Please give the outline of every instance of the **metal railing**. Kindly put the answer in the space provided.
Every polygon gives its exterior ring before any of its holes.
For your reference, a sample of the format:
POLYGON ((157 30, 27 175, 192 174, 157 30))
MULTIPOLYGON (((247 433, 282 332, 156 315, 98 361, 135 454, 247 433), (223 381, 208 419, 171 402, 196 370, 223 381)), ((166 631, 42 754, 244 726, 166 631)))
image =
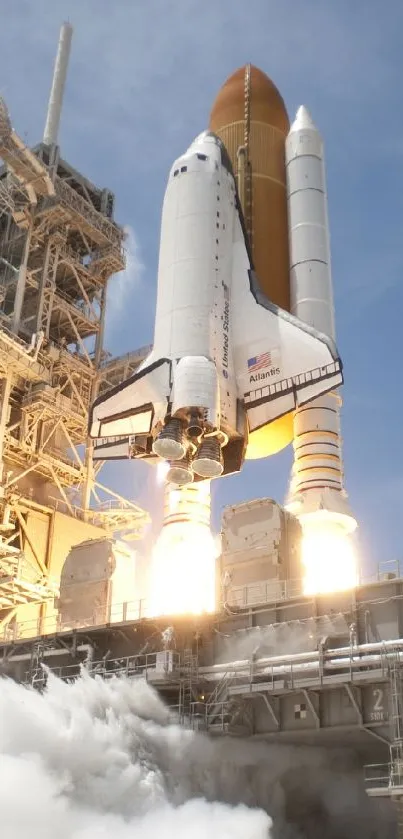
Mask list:
MULTIPOLYGON (((47 505, 56 511, 69 516, 81 521, 95 522, 97 515, 97 510, 91 508, 85 509, 76 505, 68 503, 63 499, 48 495, 47 498, 47 505)), ((78 465, 76 461, 76 465, 78 465)))
POLYGON ((10 622, 0 633, 0 642, 10 643, 19 640, 38 637, 55 633, 59 633, 86 628, 93 628, 131 621, 137 621, 144 618, 150 617, 147 601, 140 599, 124 602, 110 606, 106 604, 96 607, 86 615, 76 616, 63 614, 63 605, 58 613, 44 617, 39 616, 30 620, 10 622))
POLYGON ((392 781, 392 766, 389 762, 385 764, 369 764, 364 767, 364 781, 367 791, 383 789, 386 791, 391 785, 392 781))
POLYGON ((237 587, 228 587, 227 594, 225 600, 228 607, 243 608, 247 608, 262 604, 285 600, 303 595, 303 580, 269 580, 237 587))
POLYGON ((400 761, 383 764, 369 764, 364 767, 364 782, 367 793, 370 797, 377 797, 402 798, 403 792, 403 763, 400 761))
MULTIPOLYGON (((43 618, 36 618, 29 620, 12 622, 0 632, 0 642, 27 638, 59 632, 64 632, 87 627, 96 627, 153 617, 148 600, 144 598, 140 598, 111 605, 105 603, 100 605, 84 615, 68 616, 63 612, 63 605, 60 613, 43 618)), ((245 608, 262 605, 277 600, 285 600, 295 597, 301 596, 302 582, 294 581, 275 581, 276 591, 276 598, 263 600, 257 598, 257 593, 262 592, 261 583, 231 590, 239 593, 237 601, 229 597, 222 603, 217 605, 217 612, 224 605, 230 608, 245 608), (296 593, 298 587, 300 593, 296 593)), ((78 507, 72 507, 74 517, 81 519, 86 515, 95 521, 100 512, 98 508, 85 511, 78 507)), ((390 568, 400 569, 400 563, 396 561, 380 566, 375 578, 370 578, 369 582, 380 581, 384 579, 382 568, 386 566, 390 568)), ((49 505, 62 512, 68 511, 64 501, 50 497, 49 505)), ((101 510, 109 510, 108 503, 119 508, 119 500, 102 503, 101 510)), ((271 594, 274 581, 267 581, 264 593, 271 594)), ((399 572, 397 578, 401 577, 399 572)))
MULTIPOLYGON (((241 586, 229 586, 223 590, 223 601, 228 607, 245 608, 281 601, 304 596, 304 584, 303 579, 281 580, 274 579, 261 581, 241 586)), ((380 563, 371 573, 361 572, 358 577, 357 586, 402 578, 400 559, 380 563)))
MULTIPOLYGON (((174 651, 161 650, 156 652, 111 659, 107 658, 96 661, 89 659, 79 661, 73 664, 52 666, 48 668, 53 675, 64 681, 73 681, 79 678, 83 670, 88 672, 92 677, 99 676, 105 679, 116 677, 152 679, 154 681, 159 675, 163 678, 170 674, 179 676, 181 670, 182 662, 180 654, 174 651)), ((46 650, 43 659, 39 664, 40 672, 38 674, 38 663, 33 674, 31 670, 26 673, 25 682, 31 684, 34 676, 36 685, 39 682, 45 683, 47 678, 46 669, 46 650)))
POLYGON ((121 249, 124 236, 122 231, 108 219, 100 213, 86 200, 82 197, 65 181, 58 177, 55 177, 55 188, 57 197, 71 210, 76 214, 80 215, 84 221, 94 229, 100 232, 105 239, 117 249, 121 249))
POLYGON ((150 354, 153 348, 153 344, 148 344, 128 353, 112 358, 113 359, 108 358, 104 359, 101 364, 101 369, 104 371, 113 370, 117 367, 122 367, 138 362, 140 363, 143 358, 150 354))

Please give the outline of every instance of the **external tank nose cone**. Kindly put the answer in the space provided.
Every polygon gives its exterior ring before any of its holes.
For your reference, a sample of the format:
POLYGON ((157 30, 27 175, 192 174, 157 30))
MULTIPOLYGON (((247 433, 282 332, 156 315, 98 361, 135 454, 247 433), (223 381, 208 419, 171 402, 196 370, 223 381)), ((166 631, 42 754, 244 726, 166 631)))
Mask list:
POLYGON ((250 105, 250 119, 269 125, 286 134, 289 128, 289 121, 284 101, 277 88, 268 76, 258 68, 248 63, 234 72, 224 83, 217 96, 210 114, 210 129, 219 133, 220 128, 224 125, 245 120, 247 101, 250 105))

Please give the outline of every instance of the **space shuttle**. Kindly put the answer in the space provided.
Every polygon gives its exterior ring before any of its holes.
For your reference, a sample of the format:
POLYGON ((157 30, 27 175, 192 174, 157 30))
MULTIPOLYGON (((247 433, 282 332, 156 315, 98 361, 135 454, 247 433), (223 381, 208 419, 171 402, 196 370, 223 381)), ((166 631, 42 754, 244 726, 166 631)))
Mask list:
POLYGON ((202 133, 171 168, 163 204, 154 339, 152 351, 132 377, 97 398, 90 409, 89 434, 94 441, 94 459, 103 461, 131 458, 157 463, 168 461, 167 482, 178 486, 240 472, 244 462, 250 434, 343 384, 342 365, 334 341, 271 302, 262 292, 256 275, 231 162, 222 140, 210 130, 202 133))

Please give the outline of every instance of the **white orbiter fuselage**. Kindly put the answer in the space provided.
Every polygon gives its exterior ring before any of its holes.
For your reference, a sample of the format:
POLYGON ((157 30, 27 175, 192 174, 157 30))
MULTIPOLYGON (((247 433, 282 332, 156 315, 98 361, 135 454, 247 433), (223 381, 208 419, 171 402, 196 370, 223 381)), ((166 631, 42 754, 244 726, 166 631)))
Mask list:
POLYGON ((156 464, 162 458, 171 462, 167 481, 180 485, 196 479, 210 478, 241 471, 249 433, 342 384, 342 366, 333 341, 271 303, 261 292, 254 272, 234 177, 228 154, 220 139, 205 131, 171 169, 163 204, 154 341, 152 352, 131 378, 96 399, 90 412, 89 435, 96 440, 94 457, 99 460, 119 459, 127 457, 147 459, 156 464))

